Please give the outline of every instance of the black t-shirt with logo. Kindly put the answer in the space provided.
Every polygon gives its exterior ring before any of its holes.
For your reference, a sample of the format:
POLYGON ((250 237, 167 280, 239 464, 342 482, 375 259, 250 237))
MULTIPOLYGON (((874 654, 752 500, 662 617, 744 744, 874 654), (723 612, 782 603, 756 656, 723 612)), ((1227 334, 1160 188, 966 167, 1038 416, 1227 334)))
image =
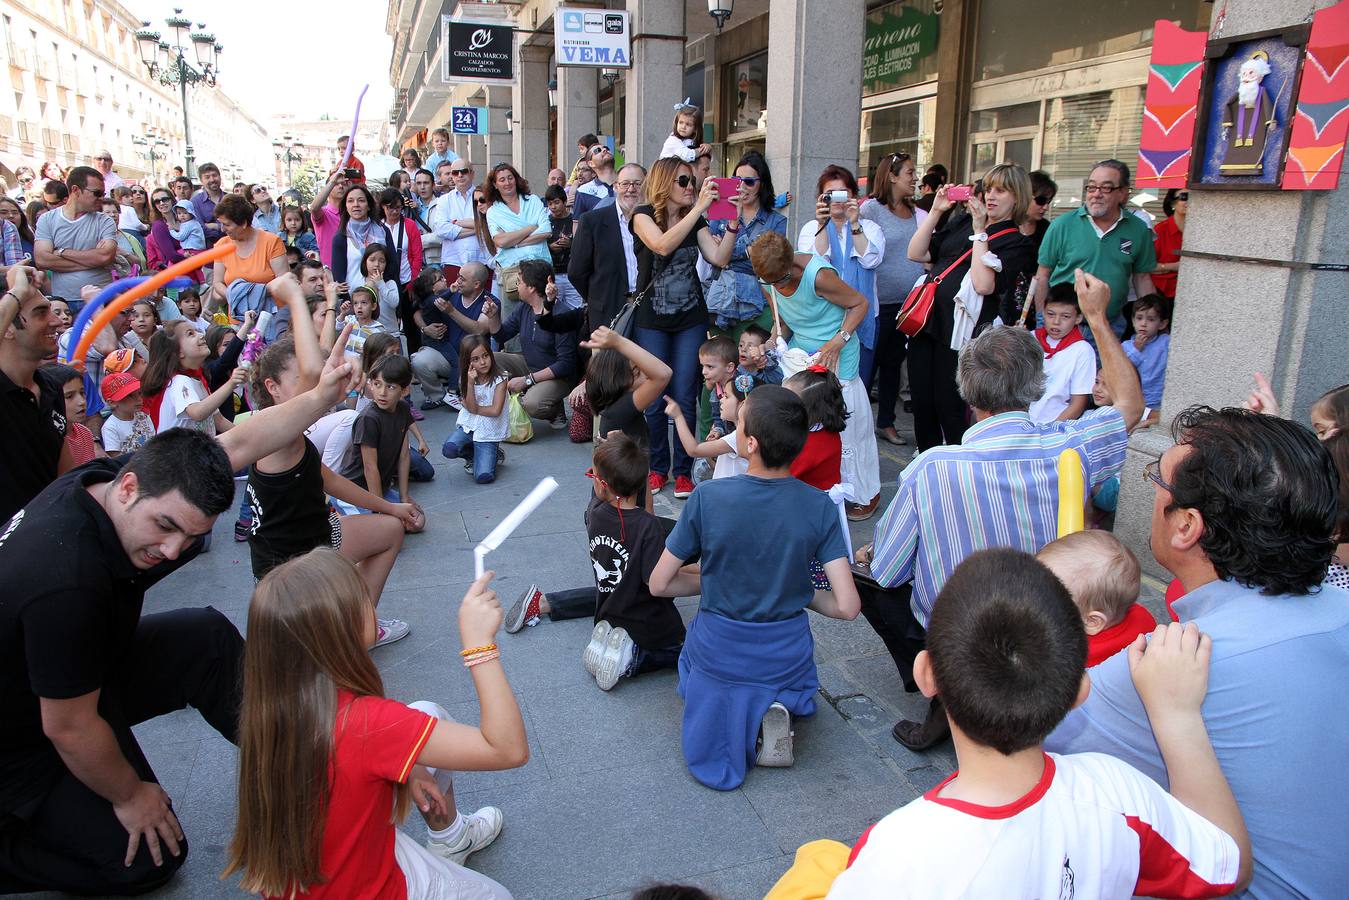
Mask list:
POLYGON ((250 466, 246 491, 253 518, 249 541, 253 575, 259 579, 276 566, 317 547, 329 545, 332 537, 328 508, 324 488, 321 456, 313 444, 305 440, 304 452, 300 461, 291 469, 278 473, 259 472, 256 464, 250 466))
POLYGON ((641 508, 627 509, 619 510, 595 497, 589 510, 588 524, 589 550, 597 585, 598 597, 595 621, 605 620, 615 627, 624 627, 637 645, 648 650, 674 647, 684 643, 685 627, 673 599, 654 597, 648 588, 650 577, 664 550, 666 533, 657 517, 641 508))
POLYGON ((42 730, 39 698, 70 699, 102 689, 126 661, 141 614, 145 591, 199 554, 201 541, 149 571, 137 569, 126 554, 110 518, 85 488, 114 480, 129 456, 97 459, 62 476, 34 498, 0 532, 0 712, 0 816, 20 811, 45 794, 64 771, 64 764, 42 730))
POLYGON ((4 372, 0 371, 0 424, 3 434, 0 444, 0 523, 5 522, 56 478, 60 455, 67 429, 62 385, 52 373, 39 369, 34 373, 39 395, 35 397, 31 391, 14 383, 4 372))

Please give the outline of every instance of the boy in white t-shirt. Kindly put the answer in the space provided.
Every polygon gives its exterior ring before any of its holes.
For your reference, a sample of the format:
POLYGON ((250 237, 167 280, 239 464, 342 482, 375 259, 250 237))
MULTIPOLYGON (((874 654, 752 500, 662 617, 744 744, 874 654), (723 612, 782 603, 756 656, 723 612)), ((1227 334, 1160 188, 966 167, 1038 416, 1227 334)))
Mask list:
POLYGON ((709 435, 709 440, 699 443, 684 417, 677 401, 665 395, 666 414, 674 422, 677 434, 687 454, 697 460, 715 460, 711 478, 716 479, 745 474, 748 470, 747 454, 742 454, 737 445, 737 436, 740 428, 739 411, 743 406, 735 392, 729 390, 721 400, 720 422, 734 422, 737 429, 720 436, 709 435))
MULTIPOLYGON (((1064 585, 1041 562, 1021 551, 1003 548, 972 553, 949 577, 934 606, 925 649, 914 662, 914 676, 924 695, 942 697, 950 722, 959 767, 951 777, 865 831, 843 864, 840 845, 828 898, 914 897, 1099 898, 1220 896, 1241 889, 1251 877, 1250 841, 1241 815, 1212 748, 1199 710, 1206 694, 1210 641, 1193 624, 1160 626, 1147 641, 1141 635, 1128 651, 1131 670, 1167 767, 1171 793, 1122 761, 1102 754, 1046 755, 1042 742, 1072 708, 1086 699, 1091 684, 1084 671, 1088 645, 1079 613, 1064 585)), ((778 883, 828 880, 833 871, 818 865, 832 847, 814 841, 798 854, 798 864, 778 883), (813 870, 802 862, 809 848, 816 851, 813 870)))
POLYGON ((156 429, 148 414, 142 408, 143 396, 141 382, 136 376, 128 372, 117 372, 103 376, 100 388, 101 393, 112 414, 103 422, 102 437, 104 449, 110 455, 134 452, 142 448, 147 441, 155 435, 156 429))
POLYGON ((1051 288, 1044 307, 1044 327, 1036 329, 1035 334, 1044 351, 1045 392, 1028 410, 1032 421, 1042 423, 1079 418, 1088 406, 1096 376, 1096 357, 1094 349, 1080 331, 1082 316, 1072 282, 1067 282, 1051 288))

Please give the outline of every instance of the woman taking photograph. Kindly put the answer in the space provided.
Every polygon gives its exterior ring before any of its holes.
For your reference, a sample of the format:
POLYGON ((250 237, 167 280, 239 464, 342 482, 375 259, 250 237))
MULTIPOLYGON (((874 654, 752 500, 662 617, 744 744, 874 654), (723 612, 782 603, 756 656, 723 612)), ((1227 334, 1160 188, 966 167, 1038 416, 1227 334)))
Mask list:
MULTIPOLYGON (((726 270, 733 274, 722 279, 732 278, 733 295, 712 311, 713 322, 712 333, 725 335, 736 341, 749 324, 757 324, 769 331, 773 328, 771 311, 766 307, 763 292, 749 259, 748 248, 761 234, 772 231, 786 236, 788 224, 786 217, 774 210, 774 187, 766 160, 759 152, 751 150, 742 157, 732 174, 740 180, 739 200, 741 217, 734 222, 716 221, 709 226, 713 234, 720 237, 730 226, 739 225, 729 263, 726 270)), ((712 292, 722 290, 714 286, 712 292)))
MULTIPOLYGON (((275 311, 275 306, 265 287, 275 278, 288 272, 284 245, 276 235, 252 226, 253 207, 242 195, 229 194, 216 205, 216 218, 224 236, 221 243, 229 241, 230 253, 213 263, 212 297, 218 302, 228 304, 228 311, 233 318, 242 318, 247 311, 275 311)), ((277 322, 272 321, 263 337, 274 340, 277 322)))
POLYGON ((967 409, 957 390, 956 373, 959 350, 979 329, 997 317, 998 304, 992 301, 1010 289, 1017 274, 1031 264, 1032 240, 1018 230, 1033 195, 1025 169, 1006 162, 992 167, 979 182, 983 192, 970 196, 967 212, 955 212, 941 231, 933 227, 953 204, 947 196, 950 185, 943 185, 935 194, 930 216, 920 224, 907 249, 910 260, 931 264, 933 274, 946 273, 936 290, 931 312, 921 332, 909 340, 908 363, 916 441, 920 451, 943 444, 959 444, 967 426, 967 409))
POLYGON ((493 167, 485 185, 487 226, 496 248, 496 262, 502 291, 501 298, 511 303, 504 303, 501 311, 503 318, 509 316, 511 304, 519 301, 517 290, 519 264, 526 259, 537 259, 551 264, 551 256, 547 244, 551 234, 549 214, 541 199, 530 192, 529 185, 510 164, 502 163, 493 167))
MULTIPOLYGON (((638 205, 632 213, 631 226, 638 269, 636 285, 642 300, 635 313, 634 341, 670 367, 674 374, 668 387, 687 421, 693 421, 701 376, 698 350, 707 336, 708 316, 702 285, 695 268, 700 253, 713 266, 726 267, 730 262, 739 225, 726 227, 731 239, 713 237, 703 214, 718 198, 716 181, 707 178, 696 195, 692 166, 673 156, 656 160, 646 180, 647 205, 638 205)), ((649 486, 652 494, 659 492, 673 474, 677 499, 691 495, 694 486, 691 477, 692 461, 680 442, 675 443, 672 469, 664 401, 658 400, 645 411, 650 434, 650 465, 649 486)), ((731 201, 739 206, 739 196, 731 201)))
POLYGON ((392 269, 397 270, 401 265, 401 256, 396 252, 393 238, 387 227, 375 217, 381 213, 372 194, 364 184, 354 184, 349 187, 343 201, 339 226, 331 241, 331 269, 334 278, 339 278, 350 292, 366 283, 361 271, 361 262, 367 248, 373 244, 383 244, 388 251, 392 269))
POLYGON ((875 271, 878 311, 873 380, 878 382, 877 436, 891 444, 903 446, 906 442, 895 430, 896 406, 900 395, 901 368, 906 354, 907 338, 895 327, 898 313, 915 282, 925 274, 924 266, 907 258, 907 247, 919 225, 927 216, 926 212, 917 208, 914 201, 916 169, 912 158, 907 153, 897 152, 881 157, 873 171, 868 198, 861 206, 861 220, 879 226, 888 249, 875 271))

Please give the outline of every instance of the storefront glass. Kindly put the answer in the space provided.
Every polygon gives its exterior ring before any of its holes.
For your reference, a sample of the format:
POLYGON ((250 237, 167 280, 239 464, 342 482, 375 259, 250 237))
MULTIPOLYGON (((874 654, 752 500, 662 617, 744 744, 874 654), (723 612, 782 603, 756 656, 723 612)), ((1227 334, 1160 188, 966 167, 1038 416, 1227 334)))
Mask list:
POLYGON ((936 97, 899 105, 863 111, 859 157, 861 170, 858 174, 859 178, 866 179, 880 158, 894 152, 906 153, 915 158, 915 165, 920 173, 932 162, 933 134, 936 106, 936 97))
POLYGON ((1154 21, 1161 19, 1176 21, 1182 28, 1206 31, 1214 5, 1204 0, 1116 0, 1107 6, 1090 2, 1064 3, 1059 0, 980 0, 979 25, 975 52, 974 81, 978 81, 1074 63, 1151 46, 1154 21))
POLYGON ((723 92, 726 105, 722 119, 727 123, 728 139, 745 132, 757 131, 761 133, 765 130, 764 117, 766 101, 766 85, 768 69, 768 56, 766 51, 749 58, 730 64, 725 69, 725 83, 731 87, 723 92))
POLYGON ((937 78, 937 52, 939 17, 934 11, 934 0, 909 0, 889 4, 867 12, 864 53, 862 63, 862 91, 864 97, 933 80, 937 78))
POLYGON ((1136 86, 1054 99, 1046 103, 1042 166, 1060 185, 1055 209, 1074 207, 1081 203, 1082 187, 1096 162, 1111 158, 1123 161, 1133 169, 1137 156, 1141 135, 1144 87, 1136 86))

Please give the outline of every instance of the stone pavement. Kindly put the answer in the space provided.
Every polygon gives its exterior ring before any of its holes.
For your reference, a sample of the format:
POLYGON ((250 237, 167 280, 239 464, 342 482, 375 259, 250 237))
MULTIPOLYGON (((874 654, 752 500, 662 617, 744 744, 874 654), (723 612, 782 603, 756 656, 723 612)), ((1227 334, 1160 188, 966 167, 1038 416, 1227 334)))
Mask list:
MULTIPOLYGON (((811 614, 821 686, 817 715, 796 723, 796 766, 752 771, 742 788, 725 794, 701 786, 685 771, 680 748, 681 702, 673 672, 651 673, 601 693, 579 662, 591 620, 549 622, 500 638, 507 675, 519 698, 531 746, 531 759, 521 770, 456 776, 457 805, 466 812, 488 804, 502 808, 506 825, 497 842, 470 858, 472 867, 500 881, 518 898, 620 898, 653 881, 674 880, 698 885, 727 900, 762 897, 807 839, 830 838, 852 843, 868 825, 938 782, 955 764, 950 747, 913 755, 890 738, 895 719, 921 715, 926 701, 904 693, 883 645, 863 619, 845 623, 811 614)), ((571 445, 565 432, 538 425, 532 443, 508 447, 495 485, 474 485, 459 463, 439 456, 440 441, 453 429, 454 412, 441 408, 421 423, 436 467, 435 481, 412 488, 429 515, 426 533, 409 537, 384 593, 380 614, 406 619, 413 629, 404 641, 374 651, 390 698, 436 700, 462 721, 477 721, 479 709, 469 676, 458 658, 457 605, 472 577, 472 547, 545 475, 554 475, 562 486, 488 561, 504 606, 534 581, 545 591, 593 583, 581 516, 589 492, 589 445, 571 445)), ((239 897, 237 879, 218 880, 235 819, 237 752, 190 709, 137 727, 137 736, 177 809, 191 845, 190 858, 158 898, 239 897)), ((252 582, 246 546, 232 541, 233 513, 218 521, 211 551, 149 592, 145 612, 212 604, 243 629, 252 582)), ((881 443, 884 505, 913 449, 881 443)), ((853 527, 854 542, 870 539, 879 515, 853 527)), ((657 513, 678 515, 669 487, 657 499, 657 513)), ((414 811, 405 827, 420 840, 425 827, 414 811)), ((696 599, 677 601, 687 621, 696 610, 696 599)))

